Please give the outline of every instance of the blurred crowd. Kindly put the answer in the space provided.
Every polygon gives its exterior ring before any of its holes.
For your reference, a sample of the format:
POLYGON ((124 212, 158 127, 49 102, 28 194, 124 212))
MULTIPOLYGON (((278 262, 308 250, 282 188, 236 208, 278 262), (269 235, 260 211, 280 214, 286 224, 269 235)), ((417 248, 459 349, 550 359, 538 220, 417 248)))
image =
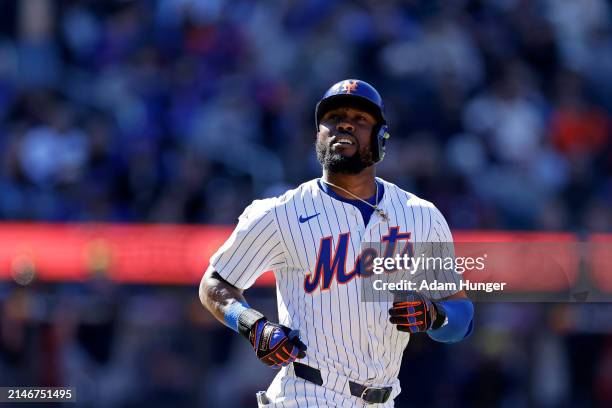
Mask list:
POLYGON ((485 228, 602 231, 612 230, 612 24, 611 3, 604 0, 495 0, 400 1, 386 0, 336 1, 323 0, 266 2, 214 0, 83 1, 22 0, 3 4, 0 29, 0 219, 79 221, 83 220, 212 223, 233 223, 243 207, 256 197, 275 195, 321 173, 314 155, 314 105, 330 84, 349 76, 372 82, 385 97, 392 134, 387 159, 379 168, 379 175, 438 204, 455 229, 485 228))
MULTIPOLYGON (((259 363, 247 342, 203 312, 193 288, 158 288, 114 286, 111 282, 96 278, 85 284, 20 288, 0 288, 0 385, 5 386, 43 385, 75 387, 79 407, 103 408, 228 407, 255 407, 255 392, 266 389, 276 372, 259 363)), ((425 336, 413 336, 404 354, 400 377, 402 392, 396 399, 396 406, 401 407, 479 408, 530 407, 546 408, 609 407, 612 403, 612 341, 610 337, 612 304, 586 304, 578 305, 518 303, 493 304, 479 303, 476 310, 477 329, 467 342, 447 346, 431 341, 425 336)), ((276 316, 274 290, 256 288, 249 291, 249 303, 269 316, 276 316)))

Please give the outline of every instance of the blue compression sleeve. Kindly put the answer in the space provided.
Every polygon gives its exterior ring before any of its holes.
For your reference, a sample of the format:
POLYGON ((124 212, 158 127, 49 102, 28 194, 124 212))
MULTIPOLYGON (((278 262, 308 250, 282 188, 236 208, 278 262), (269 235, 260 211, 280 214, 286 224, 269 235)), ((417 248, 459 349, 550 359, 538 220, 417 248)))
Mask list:
POLYGON ((241 313, 245 310, 249 308, 249 306, 247 303, 243 303, 236 301, 231 304, 225 308, 224 313, 224 318, 226 325, 234 331, 238 332, 238 320, 241 313))
POLYGON ((473 324, 474 308, 472 302, 467 299, 454 299, 444 301, 436 302, 436 306, 443 309, 448 319, 449 323, 435 330, 431 330, 427 331, 429 337, 436 341, 446 343, 453 343, 458 342, 468 337, 473 330, 473 324))

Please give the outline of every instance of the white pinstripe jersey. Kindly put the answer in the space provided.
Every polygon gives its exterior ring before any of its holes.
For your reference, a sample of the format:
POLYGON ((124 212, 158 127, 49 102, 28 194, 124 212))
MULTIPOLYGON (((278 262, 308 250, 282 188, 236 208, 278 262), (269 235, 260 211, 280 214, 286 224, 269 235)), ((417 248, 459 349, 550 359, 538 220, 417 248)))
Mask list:
MULTIPOLYGON (((388 320, 389 302, 363 302, 359 275, 351 279, 343 278, 337 270, 326 286, 322 276, 318 284, 314 274, 321 251, 331 244, 331 256, 326 260, 330 263, 346 244, 346 262, 335 266, 349 276, 358 257, 362 242, 379 242, 394 227, 398 227, 400 233, 410 233, 410 240, 416 242, 453 242, 446 220, 433 204, 401 189, 393 184, 377 178, 384 187, 384 194, 378 206, 390 217, 388 222, 374 211, 366 226, 358 209, 353 205, 333 198, 321 189, 316 179, 305 183, 279 197, 255 201, 246 208, 231 236, 211 258, 211 265, 228 282, 241 289, 249 288, 264 271, 273 270, 276 278, 279 323, 300 331, 300 337, 308 348, 306 358, 299 361, 311 366, 335 372, 361 383, 386 385, 397 381, 403 351, 409 340, 409 334, 397 330, 388 320)), ((450 296, 453 292, 427 292, 434 298, 450 296)), ((438 281, 452 281, 455 277, 437 276, 438 281)), ((455 254, 432 254, 436 256, 451 256, 455 254)))

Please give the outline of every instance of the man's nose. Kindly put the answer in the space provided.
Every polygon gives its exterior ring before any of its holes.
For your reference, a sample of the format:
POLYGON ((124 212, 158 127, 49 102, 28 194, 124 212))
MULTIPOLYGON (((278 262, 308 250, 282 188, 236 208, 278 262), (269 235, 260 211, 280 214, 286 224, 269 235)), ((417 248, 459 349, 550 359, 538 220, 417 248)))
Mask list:
POLYGON ((338 131, 347 132, 353 133, 355 130, 355 128, 351 121, 348 118, 344 117, 339 120, 337 125, 337 129, 338 131))

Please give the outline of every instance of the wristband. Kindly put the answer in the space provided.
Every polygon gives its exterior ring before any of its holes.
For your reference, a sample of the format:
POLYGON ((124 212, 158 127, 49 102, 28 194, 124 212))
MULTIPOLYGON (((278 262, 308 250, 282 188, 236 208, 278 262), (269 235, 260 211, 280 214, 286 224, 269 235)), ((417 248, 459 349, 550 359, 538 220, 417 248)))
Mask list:
POLYGON ((238 320, 238 324, 237 331, 245 337, 250 342, 255 341, 251 337, 251 330, 256 323, 261 319, 265 319, 264 315, 252 308, 248 308, 240 313, 238 320))
POLYGON ((446 314, 446 312, 443 307, 438 305, 439 302, 433 302, 433 307, 435 308, 436 314, 436 318, 434 321, 431 326, 431 330, 435 330, 440 328, 446 324, 448 323, 448 318, 446 314))
POLYGON ((237 332, 238 332, 238 322, 240 314, 245 311, 249 309, 249 305, 246 302, 244 303, 236 301, 224 308, 224 318, 226 326, 237 332))

